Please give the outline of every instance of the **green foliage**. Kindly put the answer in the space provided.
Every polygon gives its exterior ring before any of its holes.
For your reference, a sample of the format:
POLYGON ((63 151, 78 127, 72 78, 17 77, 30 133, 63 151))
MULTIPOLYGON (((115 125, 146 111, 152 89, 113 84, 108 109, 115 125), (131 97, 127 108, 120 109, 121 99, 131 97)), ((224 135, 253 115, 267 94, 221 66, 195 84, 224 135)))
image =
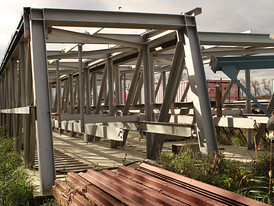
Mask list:
POLYGON ((237 161, 225 159, 223 155, 211 154, 203 158, 199 153, 187 152, 183 152, 177 155, 173 154, 162 154, 160 161, 163 164, 165 169, 215 186, 238 193, 263 202, 270 204, 274 203, 273 195, 274 191, 273 185, 274 181, 272 179, 273 167, 274 163, 271 155, 267 154, 259 157, 257 161, 250 165, 237 161))
POLYGON ((247 186, 240 189, 239 192, 241 194, 257 200, 260 201, 270 204, 274 203, 273 193, 274 191, 272 185, 270 188, 269 185, 269 178, 264 176, 258 176, 254 175, 250 177, 247 177, 246 180, 246 184, 247 186))
POLYGON ((246 135, 245 134, 244 135, 245 131, 243 131, 240 129, 236 130, 235 128, 233 131, 232 142, 232 144, 237 146, 246 147, 247 145, 246 135))
POLYGON ((34 187, 27 174, 22 166, 22 160, 19 154, 18 154, 13 151, 13 143, 12 139, 5 136, 1 136, 0 139, 0 205, 31 205, 33 202, 33 195, 34 187))
POLYGON ((169 170, 200 181, 207 183, 212 184, 221 188, 226 189, 233 191, 236 191, 238 187, 240 181, 244 175, 245 170, 243 165, 236 161, 227 160, 221 155, 209 155, 203 159, 199 153, 194 153, 184 152, 178 155, 170 154, 165 154, 161 156, 161 163, 164 165, 165 169, 169 170))

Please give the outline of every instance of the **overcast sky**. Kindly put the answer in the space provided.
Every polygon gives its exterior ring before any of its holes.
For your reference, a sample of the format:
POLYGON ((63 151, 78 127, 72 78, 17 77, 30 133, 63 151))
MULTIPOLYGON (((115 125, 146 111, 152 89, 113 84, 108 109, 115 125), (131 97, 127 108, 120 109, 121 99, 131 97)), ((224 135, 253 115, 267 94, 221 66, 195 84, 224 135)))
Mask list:
POLYGON ((61 8, 80 9, 117 11, 118 7, 122 7, 120 11, 146 12, 179 14, 197 7, 202 7, 203 13, 197 17, 198 31, 212 31, 241 32, 250 30, 254 33, 274 33, 274 0, 99 0, 76 0, 0 0, 0 60, 1 62, 6 49, 6 48, 17 26, 23 11, 23 7, 50 8, 61 8))

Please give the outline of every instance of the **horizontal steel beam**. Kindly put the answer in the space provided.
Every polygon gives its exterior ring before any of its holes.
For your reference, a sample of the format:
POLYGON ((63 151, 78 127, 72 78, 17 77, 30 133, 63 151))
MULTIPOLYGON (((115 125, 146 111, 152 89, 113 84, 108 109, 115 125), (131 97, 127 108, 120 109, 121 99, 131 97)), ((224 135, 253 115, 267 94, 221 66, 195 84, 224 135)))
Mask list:
POLYGON ((233 67, 237 69, 238 70, 260 69, 273 69, 274 67, 274 55, 265 55, 261 56, 251 56, 231 57, 216 57, 212 56, 210 64, 211 68, 214 73, 216 73, 216 71, 224 71, 225 66, 226 67, 233 67))
POLYGON ((213 119, 215 126, 223 127, 236 128, 250 129, 254 129, 255 124, 255 120, 254 119, 244 118, 226 117, 214 117, 213 119))
MULTIPOLYGON (((97 58, 101 59, 102 58, 106 58, 106 55, 109 54, 120 52, 125 52, 134 51, 134 49, 130 48, 112 48, 110 49, 95 50, 89 51, 83 51, 82 53, 82 57, 84 58, 88 58, 92 57, 93 58, 97 58)), ((63 54, 55 55, 48 55, 47 58, 50 59, 77 59, 78 57, 78 52, 76 52, 74 51, 63 54)))
POLYGON ((142 121, 144 122, 139 122, 140 127, 144 132, 160 134, 164 134, 177 136, 186 137, 191 137, 192 135, 192 125, 186 124, 167 123, 161 122, 154 122, 142 121))
POLYGON ((122 46, 138 48, 142 47, 139 45, 145 43, 141 41, 141 37, 137 38, 136 39, 136 35, 132 36, 123 34, 122 35, 104 34, 98 34, 92 35, 85 33, 80 33, 78 32, 59 29, 54 28, 50 28, 49 30, 48 28, 48 36, 46 40, 47 43, 67 43, 80 44, 78 43, 87 44, 118 44, 122 46), (136 41, 138 42, 133 42, 136 41))
MULTIPOLYGON (((195 26, 195 17, 190 16, 167 14, 138 13, 122 12, 100 11, 74 10, 50 9, 42 9, 44 16, 46 26, 59 26, 82 27, 98 27, 121 28, 127 28, 150 29, 159 29, 176 30, 181 28, 185 26, 195 26)), ((40 17, 41 9, 31 9, 31 15, 33 20, 40 17)))
POLYGON ((90 124, 85 124, 85 135, 90 135, 100 137, 117 141, 123 141, 123 136, 124 130, 120 128, 107 126, 102 125, 90 124))
POLYGON ((2 109, 1 108, 0 113, 11 114, 30 114, 31 107, 27 106, 27 107, 14 108, 10 109, 2 109))

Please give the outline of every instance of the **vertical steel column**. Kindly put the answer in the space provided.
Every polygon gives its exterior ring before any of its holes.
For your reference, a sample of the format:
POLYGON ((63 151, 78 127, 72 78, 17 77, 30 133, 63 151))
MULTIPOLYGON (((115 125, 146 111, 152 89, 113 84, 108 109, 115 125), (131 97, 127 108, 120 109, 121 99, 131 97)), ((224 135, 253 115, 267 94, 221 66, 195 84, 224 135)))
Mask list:
MULTIPOLYGON (((11 106, 12 108, 16 108, 16 91, 15 82, 18 82, 16 81, 15 81, 17 77, 17 60, 15 59, 11 59, 11 79, 10 77, 11 83, 11 106)), ((10 114, 12 118, 12 137, 15 138, 15 149, 18 153, 19 151, 19 145, 18 136, 16 136, 17 130, 18 129, 16 123, 16 114, 10 114)))
POLYGON ((36 17, 35 20, 31 20, 30 24, 31 44, 31 50, 32 54, 31 56, 33 85, 34 97, 34 104, 36 107, 37 122, 36 120, 37 141, 38 157, 40 180, 40 189, 42 193, 49 192, 54 184, 55 176, 55 167, 54 160, 53 143, 51 127, 51 121, 49 101, 48 78, 47 59, 46 54, 45 31, 42 10, 39 14, 41 18, 36 17))
MULTIPOLYGON (((144 84, 145 102, 145 114, 147 122, 152 120, 152 109, 151 94, 151 73, 150 58, 150 54, 148 45, 143 45, 143 64, 144 72, 143 70, 144 78, 144 84)), ((150 133, 146 133, 146 142, 147 154, 147 158, 151 158, 152 147, 153 141, 153 135, 150 133)))
POLYGON ((150 71, 151 75, 150 74, 151 81, 150 79, 151 87, 151 103, 154 104, 155 102, 155 85, 154 70, 154 60, 153 55, 150 55, 150 67, 151 67, 150 69, 151 73, 150 71))
POLYGON ((91 75, 92 81, 92 86, 93 92, 92 90, 93 98, 93 104, 91 105, 96 106, 97 104, 97 74, 94 72, 92 72, 92 77, 91 75))
MULTIPOLYGON (((5 109, 6 107, 6 101, 5 86, 5 73, 3 70, 1 77, 1 89, 2 101, 1 108, 5 109)), ((6 114, 2 114, 1 117, 2 115, 2 125, 5 126, 6 124, 6 114)))
MULTIPOLYGON (((59 60, 56 60, 56 92, 57 108, 57 113, 60 114, 61 112, 61 87, 60 83, 61 85, 59 70, 59 60)), ((59 114, 58 116, 58 128, 60 131, 61 127, 61 118, 59 114)))
POLYGON ((91 98, 90 89, 90 83, 89 74, 89 70, 87 69, 85 69, 85 86, 86 96, 85 94, 86 98, 86 112, 89 116, 90 112, 90 96, 91 98))
POLYGON ((53 110, 55 112, 57 112, 57 95, 56 88, 57 90, 57 86, 56 83, 54 87, 55 89, 54 101, 53 110))
MULTIPOLYGON (((5 81, 6 77, 5 79, 6 72, 3 71, 2 74, 2 87, 1 87, 3 99, 2 100, 2 108, 6 109, 7 108, 6 105, 6 97, 7 99, 6 95, 5 84, 6 86, 5 81)), ((4 114, 2 115, 3 119, 3 126, 7 127, 6 126, 6 114, 4 114)))
POLYGON ((79 69, 79 94, 78 94, 80 98, 77 99, 81 102, 78 102, 79 105, 77 106, 80 106, 81 125, 81 132, 84 132, 84 99, 83 82, 83 71, 82 52, 82 44, 79 44, 78 47, 78 53, 79 69))
POLYGON ((166 76, 166 72, 165 71, 162 73, 163 77, 163 97, 165 95, 166 89, 166 79, 167 81, 166 76))
POLYGON ((75 103, 77 98, 77 113, 80 113, 80 105, 79 107, 80 103, 80 97, 79 93, 80 95, 79 86, 79 74, 76 78, 75 87, 74 91, 74 95, 75 103))
MULTIPOLYGON (((29 40, 24 46, 25 61, 24 62, 24 69, 22 75, 22 89, 23 94, 22 97, 22 102, 23 106, 29 106, 33 103, 32 86, 32 75, 30 59, 30 47, 29 40)), ((30 153, 31 147, 31 140, 36 138, 31 134, 31 126, 34 126, 31 121, 31 119, 30 115, 24 115, 23 120, 23 126, 24 146, 24 161, 25 165, 30 166, 31 166, 35 163, 32 160, 30 153)))
POLYGON ((63 83, 60 79, 61 93, 61 111, 60 109, 61 113, 64 113, 65 101, 65 96, 67 88, 65 84, 67 82, 63 81, 63 83))
POLYGON ((123 104, 126 104, 126 73, 123 73, 123 104))
POLYGON ((74 112, 74 106, 75 102, 74 104, 73 88, 73 77, 71 73, 69 75, 69 92, 70 106, 70 114, 73 114, 74 112))
MULTIPOLYGON (((8 109, 12 108, 11 107, 11 94, 10 96, 11 90, 10 92, 11 82, 10 77, 11 75, 10 62, 9 65, 6 69, 6 98, 7 96, 6 100, 6 104, 8 109)), ((12 137, 11 126, 11 114, 7 114, 7 128, 8 136, 12 137)))
MULTIPOLYGON (((16 91, 16 108, 21 107, 22 103, 21 98, 22 94, 21 93, 21 83, 20 66, 20 61, 18 65, 16 61, 15 77, 18 81, 17 80, 16 91)), ((18 141, 17 146, 19 151, 21 150, 22 146, 22 115, 16 114, 16 136, 18 139, 18 141)), ((20 49, 19 47, 19 51, 20 53, 20 49)), ((19 46, 20 48, 20 43, 19 46)), ((19 58, 20 60, 20 57, 19 58)))
MULTIPOLYGON (((249 150, 253 149, 252 132, 251 128, 246 130, 247 134, 247 146, 249 150)), ((245 70, 245 74, 246 88, 249 93, 251 92, 250 75, 250 70, 245 70)), ((251 112, 251 100, 249 96, 247 94, 246 97, 246 113, 250 114, 251 112)))
MULTIPOLYGON (((0 87, 1 85, 0 90, 0 109, 3 109, 3 101, 2 103, 3 98, 2 85, 2 78, 1 77, 3 76, 0 75, 0 87)), ((0 126, 3 126, 3 115, 1 114, 3 114, 1 111, 0 116, 0 126)))
POLYGON ((106 86, 104 88, 104 105, 108 105, 108 88, 107 84, 108 84, 106 80, 106 86))
POLYGON ((69 85, 69 79, 67 79, 66 82, 66 87, 65 85, 66 89, 66 97, 65 95, 66 98, 65 109, 64 113, 68 113, 69 109, 69 98, 70 94, 69 85))
POLYGON ((63 103, 64 101, 63 106, 63 110, 62 108, 63 113, 67 113, 68 111, 68 104, 69 100, 68 102, 69 94, 69 90, 68 79, 66 80, 64 80, 64 84, 63 97, 63 103))
POLYGON ((115 89, 116 101, 116 105, 119 105, 121 102, 120 98, 121 100, 120 85, 120 70, 119 66, 115 66, 114 68, 115 76, 115 89))
POLYGON ((113 102, 114 104, 114 99, 113 92, 114 94, 113 81, 113 63, 111 59, 110 60, 110 56, 108 56, 107 61, 107 69, 108 85, 108 91, 109 99, 108 97, 109 102, 108 100, 109 108, 109 115, 112 116, 114 115, 114 111, 115 113, 113 102))
MULTIPOLYGON (((193 102, 198 129, 198 134, 199 138, 206 139, 206 140, 207 152, 214 152, 218 152, 218 147, 215 132, 212 116, 211 107, 209 100, 209 95, 208 93, 206 79, 204 70, 202 57, 200 49, 200 45, 197 31, 197 27, 187 27, 184 32, 185 46, 185 54, 186 68, 188 69, 190 88, 191 86, 191 95, 193 102), (199 129, 201 131, 202 137, 200 134, 199 129)), ((202 150, 205 148, 200 147, 202 152, 206 152, 202 150)), ((199 144, 201 146, 205 146, 203 145, 199 144)))
POLYGON ((50 94, 49 93, 50 97, 49 95, 50 99, 50 104, 51 112, 54 106, 53 103, 54 105, 53 100, 53 90, 52 92, 53 88, 53 84, 51 83, 49 84, 49 88, 50 92, 49 90, 50 94))

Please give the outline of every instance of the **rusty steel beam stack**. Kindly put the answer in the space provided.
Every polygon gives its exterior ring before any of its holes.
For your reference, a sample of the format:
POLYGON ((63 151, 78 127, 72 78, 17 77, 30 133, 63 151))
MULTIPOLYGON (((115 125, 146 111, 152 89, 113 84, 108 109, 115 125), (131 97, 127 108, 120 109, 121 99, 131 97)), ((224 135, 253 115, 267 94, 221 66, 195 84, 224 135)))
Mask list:
POLYGON ((53 189, 53 194, 58 205, 144 205, 203 205, 207 206, 214 205, 231 205, 235 206, 254 205, 268 205, 232 192, 228 191, 188 178, 168 171, 160 168, 143 163, 135 169, 123 166, 118 167, 118 172, 113 172, 108 170, 104 170, 100 173, 89 169, 86 173, 68 173, 65 181, 60 180, 56 180, 53 189))

